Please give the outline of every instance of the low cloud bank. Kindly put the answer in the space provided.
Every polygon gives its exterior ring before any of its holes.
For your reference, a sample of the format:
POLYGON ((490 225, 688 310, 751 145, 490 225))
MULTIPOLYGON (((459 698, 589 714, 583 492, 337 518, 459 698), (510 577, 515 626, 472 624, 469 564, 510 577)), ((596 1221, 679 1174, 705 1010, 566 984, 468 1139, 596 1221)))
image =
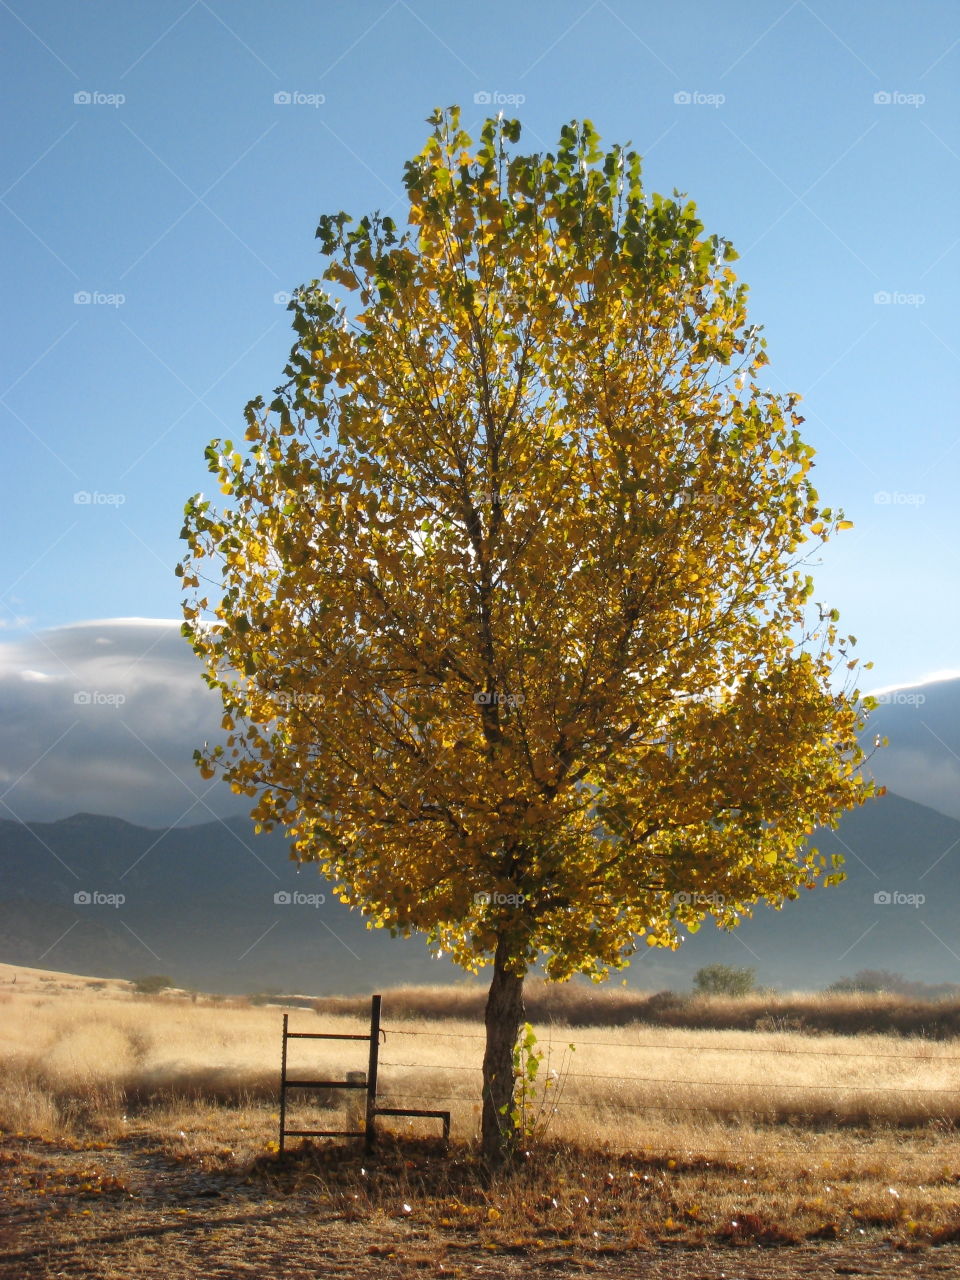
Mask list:
MULTIPOLYGON (((0 818, 49 822, 82 811, 111 815, 148 826, 193 824, 249 811, 251 800, 233 795, 221 780, 203 781, 191 760, 195 747, 222 739, 220 700, 201 679, 201 664, 180 633, 180 622, 154 619, 110 619, 59 627, 0 643, 0 818)), ((880 781, 899 794, 960 819, 960 679, 952 678, 881 694, 881 705, 870 719, 868 734, 888 734, 891 747, 876 753, 870 766, 880 781)))
POLYGON ((202 682, 200 663, 180 633, 179 622, 150 619, 111 619, 58 627, 0 645, 0 818, 52 821, 82 811, 107 814, 150 826, 197 823, 247 810, 250 800, 233 795, 222 781, 203 781, 192 762, 194 748, 221 738, 219 698, 202 682))

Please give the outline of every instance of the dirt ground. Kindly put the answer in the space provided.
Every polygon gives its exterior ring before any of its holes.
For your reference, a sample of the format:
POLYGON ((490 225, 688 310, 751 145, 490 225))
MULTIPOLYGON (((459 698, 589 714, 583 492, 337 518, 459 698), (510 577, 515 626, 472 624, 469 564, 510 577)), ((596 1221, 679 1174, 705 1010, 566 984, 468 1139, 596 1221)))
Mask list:
POLYGON ((337 1276, 347 1280, 409 1276, 512 1277, 608 1277, 613 1280, 811 1280, 842 1276, 960 1276, 960 1243, 902 1247, 875 1231, 860 1237, 791 1245, 697 1245, 653 1238, 633 1242, 531 1237, 521 1241, 493 1240, 470 1223, 437 1226, 413 1206, 374 1207, 324 1204, 309 1176, 288 1187, 250 1170, 200 1169, 170 1158, 146 1136, 84 1147, 7 1136, 0 1147, 0 1277, 4 1280, 64 1277, 104 1280, 201 1280, 251 1276, 282 1280, 337 1276))

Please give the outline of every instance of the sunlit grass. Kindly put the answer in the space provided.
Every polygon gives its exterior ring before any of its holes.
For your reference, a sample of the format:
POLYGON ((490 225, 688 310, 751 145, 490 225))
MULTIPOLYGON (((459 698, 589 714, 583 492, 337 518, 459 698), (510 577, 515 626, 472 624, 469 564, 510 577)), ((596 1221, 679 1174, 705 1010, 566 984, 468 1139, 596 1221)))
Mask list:
MULTIPOLYGON (((552 1240, 643 1242, 654 1238, 790 1241, 883 1231, 900 1240, 947 1240, 959 1232, 957 1143, 959 1042, 878 1035, 809 1034, 787 1030, 709 1030, 647 1025, 539 1026, 543 1078, 555 1072, 553 1086, 539 1096, 547 1133, 510 1178, 484 1183, 476 1165, 482 1026, 476 1018, 400 1017, 386 992, 380 1082, 383 1105, 450 1108, 454 1128, 450 1154, 440 1156, 436 1121, 384 1119, 382 1158, 366 1171, 360 1143, 318 1144, 277 1164, 281 1009, 169 997, 134 997, 126 987, 49 982, 8 993, 0 1026, 0 1127, 8 1134, 47 1138, 76 1151, 121 1150, 126 1135, 148 1141, 168 1157, 202 1170, 236 1173, 363 1214, 405 1214, 441 1233, 467 1227, 495 1245, 540 1248, 552 1240), (404 1140, 406 1157, 392 1156, 391 1134, 404 1140)), ((292 1041, 289 1067, 333 1079, 367 1064, 362 1042, 292 1041)), ((291 1127, 342 1127, 341 1095, 316 1095, 292 1105, 291 1127)), ((289 1013, 294 1030, 365 1031, 363 1017, 297 1008, 289 1013)), ((106 1176, 93 1161, 87 1183, 106 1176)))

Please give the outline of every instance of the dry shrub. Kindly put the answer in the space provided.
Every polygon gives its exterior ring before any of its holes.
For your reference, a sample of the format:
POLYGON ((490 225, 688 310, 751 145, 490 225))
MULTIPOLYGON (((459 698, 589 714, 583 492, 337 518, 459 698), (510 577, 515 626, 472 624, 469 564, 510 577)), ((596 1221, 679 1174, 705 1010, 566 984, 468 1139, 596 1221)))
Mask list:
POLYGON ((26 1133, 46 1138, 58 1137, 62 1130, 61 1116, 54 1097, 45 1086, 28 1070, 22 1067, 11 1066, 5 1068, 0 1079, 0 1127, 15 1133, 26 1133))
MULTIPOLYGON (((526 1017, 535 1024, 550 1025, 624 1027, 637 1022, 662 1027, 713 1030, 784 1030, 843 1035, 893 1034, 943 1040, 960 1036, 960 999, 925 1000, 892 993, 830 993, 754 994, 743 997, 685 995, 670 991, 654 993, 602 988, 578 983, 552 984, 531 979, 525 988, 526 1017)), ((482 1021, 487 989, 477 986, 410 986, 391 989, 384 993, 384 1008, 395 1019, 449 1019, 482 1021)), ((314 1001, 313 1008, 320 1015, 366 1017, 370 1006, 369 997, 328 996, 314 1001)))

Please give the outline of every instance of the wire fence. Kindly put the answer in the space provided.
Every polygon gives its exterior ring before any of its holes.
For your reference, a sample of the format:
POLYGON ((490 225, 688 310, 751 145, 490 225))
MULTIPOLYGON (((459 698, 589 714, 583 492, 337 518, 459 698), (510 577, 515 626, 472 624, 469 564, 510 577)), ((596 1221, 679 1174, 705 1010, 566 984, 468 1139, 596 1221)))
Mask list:
MULTIPOLYGON (((925 1063, 935 1070, 960 1063, 960 1054, 938 1054, 932 1044, 927 1052, 895 1052, 866 1045, 856 1050, 806 1045, 753 1045, 746 1042, 751 1033, 743 1033, 742 1043, 721 1045, 677 1041, 675 1037, 661 1041, 579 1039, 572 1028, 562 1038, 538 1039, 536 1047, 547 1055, 564 1055, 570 1046, 613 1053, 696 1053, 700 1059, 712 1053, 752 1058, 756 1054, 766 1063, 763 1079, 711 1078, 624 1071, 572 1070, 567 1063, 553 1075, 554 1082, 579 1082, 577 1096, 566 1095, 565 1107, 636 1116, 670 1113, 730 1118, 740 1112, 758 1113, 776 1121, 778 1114, 791 1110, 812 1119, 863 1117, 874 1099, 876 1118, 889 1123, 898 1118, 898 1099, 902 1101, 899 1117, 914 1128, 918 1120, 960 1123, 960 1086, 906 1080, 895 1083, 830 1078, 814 1082, 779 1078, 772 1069, 776 1059, 800 1068, 805 1060, 829 1068, 831 1060, 846 1071, 855 1062, 876 1064, 879 1072, 890 1062, 901 1064, 925 1063), (594 1082, 619 1086, 610 1096, 583 1097, 582 1091, 594 1082), (688 1090, 698 1090, 701 1096, 692 1102, 688 1090), (629 1099, 630 1088, 635 1087, 640 1099, 629 1099), (676 1092, 677 1097, 662 1098, 665 1091, 676 1092)), ((436 1079, 439 1091, 455 1071, 464 1082, 471 1076, 479 1082, 481 1071, 480 1063, 414 1061, 415 1055, 381 1057, 382 1068, 416 1073, 416 1083, 429 1089, 429 1080, 436 1079)), ((411 1049, 424 1040, 484 1042, 483 1032, 450 1032, 391 1027, 388 1036, 404 1037, 411 1049)), ((473 1092, 452 1093, 448 1091, 410 1094, 399 1080, 394 1086, 411 1100, 478 1105, 473 1092)), ((389 1074, 383 1082, 389 1088, 389 1074)))
MULTIPOLYGON (((684 1080, 671 1077, 649 1077, 618 1073, 612 1074, 593 1072, 563 1072, 566 1079, 599 1079, 673 1085, 727 1088, 732 1087, 755 1089, 759 1087, 755 1081, 684 1080)), ((784 1082, 780 1087, 791 1089, 808 1089, 820 1091, 849 1090, 869 1092, 911 1092, 960 1094, 960 1088, 867 1085, 813 1084, 784 1082)), ((381 1057, 380 1065, 424 1071, 444 1072, 457 1070, 478 1073, 481 1068, 458 1064, 436 1065, 391 1062, 381 1057)))
MULTIPOLYGON (((583 1040, 578 1038, 574 1041, 579 1046, 604 1047, 613 1049, 642 1048, 659 1051, 670 1050, 695 1050, 699 1052, 771 1053, 783 1056, 792 1054, 837 1057, 892 1059, 896 1060, 913 1059, 928 1061, 932 1060, 931 1054, 882 1053, 867 1049, 859 1051, 823 1050, 804 1048, 784 1049, 778 1046, 708 1046, 663 1042, 655 1043, 583 1040)), ((425 1037, 432 1039, 440 1038, 485 1040, 485 1035, 478 1033, 461 1033, 425 1032, 391 1027, 390 1034, 425 1037)), ((564 1048, 571 1042, 570 1038, 560 1041, 538 1039, 538 1045, 564 1048)), ((960 1062, 960 1056, 938 1056, 934 1059, 938 1062, 960 1062)), ((748 1031, 741 1034, 755 1034, 748 1031)))
MULTIPOLYGON (((890 1133, 929 1126, 954 1133, 960 1125, 960 1056, 941 1041, 927 1041, 921 1050, 893 1051, 874 1037, 855 1048, 800 1042, 802 1034, 787 1028, 731 1030, 735 1043, 708 1044, 700 1035, 681 1040, 666 1027, 664 1040, 644 1038, 579 1039, 575 1029, 552 1026, 547 1038, 536 1038, 535 1052, 540 1056, 536 1106, 559 1118, 563 1129, 598 1125, 609 1140, 604 1148, 616 1152, 627 1131, 617 1131, 617 1118, 642 1117, 647 1120, 636 1139, 660 1147, 675 1140, 697 1145, 686 1158, 751 1159, 740 1138, 731 1137, 732 1150, 709 1150, 694 1137, 699 1121, 720 1125, 748 1139, 753 1124, 757 1140, 767 1144, 757 1158, 779 1148, 802 1154, 804 1141, 851 1126, 876 1131, 870 1141, 891 1141, 890 1133), (679 1056, 659 1071, 620 1069, 624 1054, 652 1054, 679 1056), (688 1077, 681 1064, 694 1052, 704 1073, 688 1077), (572 1069, 569 1049, 586 1050, 587 1061, 572 1069), (766 1036, 783 1037, 783 1043, 750 1043, 766 1036), (672 1116, 683 1126, 673 1136, 668 1132, 672 1116), (711 1076, 710 1055, 718 1072, 711 1076)), ((463 1122, 475 1123, 481 1096, 483 1031, 455 1031, 387 1024, 380 1065, 382 1094, 405 1103, 449 1107, 463 1122), (456 1055, 455 1043, 467 1052, 456 1055)))

